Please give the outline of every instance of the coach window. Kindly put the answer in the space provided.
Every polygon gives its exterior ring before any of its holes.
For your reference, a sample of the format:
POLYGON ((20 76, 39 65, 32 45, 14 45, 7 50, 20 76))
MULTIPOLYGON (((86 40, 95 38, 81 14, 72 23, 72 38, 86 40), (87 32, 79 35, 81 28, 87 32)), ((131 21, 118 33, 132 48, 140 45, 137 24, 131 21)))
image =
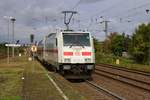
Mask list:
POLYGON ((57 38, 55 39, 56 43, 56 47, 57 45, 57 38))

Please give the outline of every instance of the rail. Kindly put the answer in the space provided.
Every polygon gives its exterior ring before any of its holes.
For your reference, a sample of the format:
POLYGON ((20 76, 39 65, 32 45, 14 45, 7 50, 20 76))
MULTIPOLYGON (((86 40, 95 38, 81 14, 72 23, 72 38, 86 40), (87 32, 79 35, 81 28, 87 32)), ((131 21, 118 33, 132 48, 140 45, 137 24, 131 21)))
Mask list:
POLYGON ((146 88, 149 87, 150 87, 150 83, 145 82, 141 81, 138 81, 135 79, 128 78, 120 76, 118 74, 118 76, 114 74, 114 73, 102 71, 101 70, 97 70, 96 69, 95 74, 109 78, 115 80, 129 85, 132 86, 145 90, 149 92, 150 92, 150 88, 146 88), (117 77, 112 76, 113 75, 117 76, 117 77), (138 82, 141 84, 139 86, 138 82), (112 75, 109 75, 110 74, 112 75), (119 79, 118 77, 119 76, 119 79))
POLYGON ((101 66, 115 69, 124 71, 134 73, 143 75, 148 76, 150 76, 150 73, 144 71, 140 71, 135 69, 131 69, 120 67, 114 65, 106 64, 98 64, 98 66, 101 66))
POLYGON ((99 91, 102 91, 110 95, 118 100, 124 100, 126 99, 122 97, 104 88, 92 82, 88 81, 85 82, 90 85, 99 91))

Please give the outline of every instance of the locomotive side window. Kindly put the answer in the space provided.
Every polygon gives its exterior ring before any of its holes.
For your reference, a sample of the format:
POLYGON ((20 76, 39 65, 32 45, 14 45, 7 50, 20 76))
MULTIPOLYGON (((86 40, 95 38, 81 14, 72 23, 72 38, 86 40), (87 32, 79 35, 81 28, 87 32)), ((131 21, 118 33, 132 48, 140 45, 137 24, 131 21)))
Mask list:
POLYGON ((63 33, 63 36, 64 46, 84 46, 82 47, 86 46, 90 46, 90 40, 89 33, 63 33))
POLYGON ((47 41, 46 45, 47 43, 46 47, 49 48, 53 48, 57 46, 56 43, 56 34, 54 33, 52 33, 48 35, 47 41))
POLYGON ((55 39, 56 43, 56 47, 57 45, 57 38, 55 39))

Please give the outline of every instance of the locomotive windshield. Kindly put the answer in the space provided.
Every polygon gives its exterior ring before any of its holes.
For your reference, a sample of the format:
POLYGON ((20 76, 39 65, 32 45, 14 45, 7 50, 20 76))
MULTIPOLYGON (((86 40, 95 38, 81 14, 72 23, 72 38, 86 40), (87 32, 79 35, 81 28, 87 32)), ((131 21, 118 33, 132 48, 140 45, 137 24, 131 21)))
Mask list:
POLYGON ((90 46, 90 40, 89 33, 63 33, 63 36, 64 46, 84 46, 82 47, 86 46, 90 46))

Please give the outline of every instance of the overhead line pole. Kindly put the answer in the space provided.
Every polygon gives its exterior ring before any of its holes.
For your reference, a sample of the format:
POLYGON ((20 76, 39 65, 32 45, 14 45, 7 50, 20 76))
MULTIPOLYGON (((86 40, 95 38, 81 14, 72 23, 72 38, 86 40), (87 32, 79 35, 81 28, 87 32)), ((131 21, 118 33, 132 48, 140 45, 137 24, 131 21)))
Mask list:
POLYGON ((99 23, 104 23, 105 25, 105 29, 104 30, 106 39, 108 36, 108 23, 111 22, 106 20, 99 23))
POLYGON ((104 29, 106 37, 108 37, 108 22, 110 21, 104 21, 105 25, 105 31, 104 29))

